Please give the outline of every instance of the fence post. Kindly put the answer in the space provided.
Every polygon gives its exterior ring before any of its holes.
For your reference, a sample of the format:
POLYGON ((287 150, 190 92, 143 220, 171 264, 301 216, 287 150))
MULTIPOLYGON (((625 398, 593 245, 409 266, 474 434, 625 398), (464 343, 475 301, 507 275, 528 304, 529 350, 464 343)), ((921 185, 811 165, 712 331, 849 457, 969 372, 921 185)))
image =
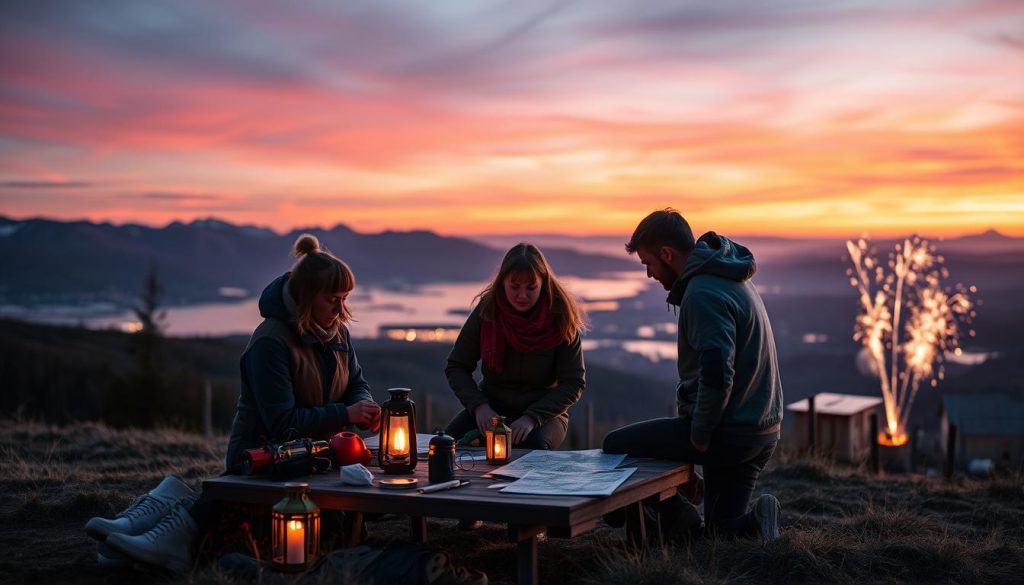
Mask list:
POLYGON ((202 410, 202 426, 204 436, 208 438, 212 436, 212 385, 209 379, 204 379, 203 405, 202 410))
POLYGON ((920 441, 919 437, 920 431, 920 427, 916 425, 912 428, 912 433, 910 437, 910 460, 909 471, 915 471, 918 450, 920 441))
POLYGON ((870 469, 873 474, 878 475, 880 471, 879 449, 878 438, 878 413, 871 413, 869 417, 869 434, 870 456, 870 469))
POLYGON ((815 394, 811 394, 808 398, 808 451, 812 456, 816 450, 816 422, 815 399, 815 394))
POLYGON ((948 431, 947 439, 945 447, 945 457, 943 473, 945 480, 951 480, 953 476, 956 457, 956 438, 958 430, 957 425, 950 423, 948 431))
POLYGON ((432 420, 432 400, 430 394, 424 394, 422 401, 423 405, 422 412, 422 418, 421 420, 423 432, 432 434, 434 429, 429 426, 432 420))

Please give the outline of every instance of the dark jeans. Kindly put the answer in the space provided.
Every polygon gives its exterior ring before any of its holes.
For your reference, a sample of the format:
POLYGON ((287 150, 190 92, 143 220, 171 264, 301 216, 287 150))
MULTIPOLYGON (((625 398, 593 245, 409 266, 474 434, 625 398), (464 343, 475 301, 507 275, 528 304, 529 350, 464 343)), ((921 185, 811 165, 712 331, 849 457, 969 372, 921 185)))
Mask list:
MULTIPOLYGON (((670 417, 639 422, 613 431, 604 438, 603 449, 606 453, 627 454, 631 456, 657 458, 688 462, 703 465, 705 520, 707 526, 722 533, 740 536, 757 536, 757 527, 754 517, 747 510, 756 480, 774 451, 777 441, 766 444, 750 446, 734 445, 716 434, 706 452, 701 452, 694 448, 690 440, 691 422, 690 418, 670 417)), ((681 498, 676 497, 659 504, 659 511, 667 511, 678 505, 681 498)))
MULTIPOLYGON (((563 414, 551 419, 533 430, 524 441, 513 446, 519 448, 553 450, 559 447, 567 434, 568 420, 568 414, 563 414)), ((468 432, 477 428, 475 417, 465 409, 455 416, 447 425, 445 432, 457 440, 462 438, 468 432)), ((509 422, 518 417, 508 417, 509 422)), ((504 416, 504 413, 498 413, 504 416)))

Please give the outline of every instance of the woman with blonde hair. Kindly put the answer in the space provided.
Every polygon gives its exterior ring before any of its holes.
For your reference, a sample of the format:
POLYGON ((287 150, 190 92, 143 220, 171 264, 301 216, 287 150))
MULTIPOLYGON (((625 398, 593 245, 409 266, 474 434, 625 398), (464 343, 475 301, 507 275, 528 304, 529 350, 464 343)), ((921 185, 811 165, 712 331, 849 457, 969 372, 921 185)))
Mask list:
POLYGON ((344 426, 354 424, 376 430, 380 409, 373 400, 354 351, 346 324, 352 317, 345 300, 355 285, 355 277, 348 265, 319 246, 319 241, 313 235, 303 234, 295 243, 294 252, 298 259, 290 272, 278 277, 264 291, 258 304, 264 320, 255 330, 241 360, 242 386, 227 453, 227 469, 235 469, 244 450, 260 446, 265 439, 280 441, 293 437, 328 438, 344 426))
POLYGON ((541 251, 535 245, 520 243, 506 253, 494 278, 477 297, 479 301, 464 325, 448 358, 445 372, 450 386, 464 407, 447 426, 446 432, 457 439, 474 429, 483 433, 494 415, 505 416, 512 431, 512 445, 525 448, 556 449, 568 433, 568 409, 579 400, 585 387, 585 370, 580 336, 586 326, 583 311, 558 280, 541 251), (483 380, 478 385, 473 376, 479 362, 483 380))
MULTIPOLYGON (((355 284, 355 276, 345 263, 322 248, 315 237, 305 233, 296 240, 293 250, 297 260, 290 271, 271 282, 260 296, 259 307, 263 322, 256 328, 240 360, 241 387, 226 457, 227 473, 240 473, 243 453, 268 442, 279 443, 295 438, 327 439, 351 424, 374 430, 379 426, 380 407, 374 402, 355 355, 346 323, 351 316, 345 301, 355 284)), ((169 475, 156 487, 112 519, 97 517, 88 521, 85 532, 99 541, 98 562, 106 566, 130 565, 134 560, 185 573, 193 564, 192 548, 200 532, 218 521, 219 508, 178 478, 169 475)))

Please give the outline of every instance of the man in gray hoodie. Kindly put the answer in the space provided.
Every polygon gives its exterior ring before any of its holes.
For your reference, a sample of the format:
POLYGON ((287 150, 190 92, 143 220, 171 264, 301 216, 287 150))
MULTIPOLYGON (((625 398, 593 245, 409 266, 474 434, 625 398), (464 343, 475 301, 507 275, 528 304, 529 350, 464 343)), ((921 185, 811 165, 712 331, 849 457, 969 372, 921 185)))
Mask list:
MULTIPOLYGON (((763 302, 750 279, 757 268, 750 250, 710 231, 695 242, 688 222, 675 210, 667 209, 651 213, 638 225, 625 249, 631 254, 636 253, 650 276, 670 292, 666 302, 678 308, 678 357, 677 416, 640 422, 613 431, 604 439, 604 452, 685 461, 703 465, 705 520, 708 528, 736 536, 760 536, 765 542, 779 537, 780 502, 773 496, 765 493, 749 506, 756 480, 771 456, 780 437, 783 395, 773 334, 763 302)), ((668 536, 692 536, 701 521, 693 506, 679 495, 648 507, 648 512, 661 514, 663 528, 668 536)))

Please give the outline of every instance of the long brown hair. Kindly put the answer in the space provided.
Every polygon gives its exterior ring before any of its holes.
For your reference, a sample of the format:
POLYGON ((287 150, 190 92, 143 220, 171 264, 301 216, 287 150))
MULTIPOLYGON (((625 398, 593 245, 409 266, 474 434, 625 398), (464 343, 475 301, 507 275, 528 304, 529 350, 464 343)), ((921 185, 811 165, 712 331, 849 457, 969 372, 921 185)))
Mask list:
MULTIPOLYGON (((313 302, 318 294, 328 292, 351 291, 355 285, 355 276, 347 264, 322 248, 317 238, 311 234, 305 233, 298 237, 293 248, 293 253, 298 259, 292 267, 288 282, 289 291, 298 306, 297 325, 300 332, 309 333, 313 331, 313 302)), ((342 323, 348 323, 352 318, 352 314, 345 303, 340 318, 342 323)))
POLYGON ((505 255, 493 280, 478 295, 481 318, 493 321, 495 313, 495 294, 504 294, 504 279, 511 274, 522 274, 538 278, 541 283, 541 298, 538 302, 546 301, 554 314, 557 315, 556 325, 564 342, 570 342, 587 328, 586 315, 575 299, 560 283, 543 254, 536 246, 526 243, 519 243, 510 249, 505 255))

